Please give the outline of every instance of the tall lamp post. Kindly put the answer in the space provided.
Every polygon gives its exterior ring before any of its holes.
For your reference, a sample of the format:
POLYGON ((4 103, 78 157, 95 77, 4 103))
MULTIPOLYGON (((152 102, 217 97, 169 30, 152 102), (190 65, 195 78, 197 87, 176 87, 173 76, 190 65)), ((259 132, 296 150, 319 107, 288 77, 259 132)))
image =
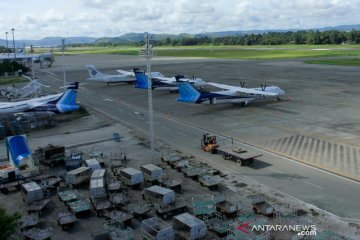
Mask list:
POLYGON ((62 39, 62 59, 63 69, 63 73, 64 89, 65 92, 66 83, 67 85, 66 81, 66 77, 65 62, 64 54, 65 48, 65 39, 62 39))
POLYGON ((14 33, 15 29, 14 28, 10 29, 12 30, 13 44, 14 56, 14 61, 16 61, 16 55, 15 46, 14 33))
POLYGON ((32 76, 32 80, 34 80, 35 76, 34 62, 33 51, 33 45, 30 45, 31 57, 31 62, 32 76))
POLYGON ((151 59, 153 55, 152 44, 151 45, 152 37, 152 36, 146 33, 145 38, 145 47, 140 53, 140 55, 143 55, 146 60, 147 64, 147 70, 148 86, 148 90, 149 118, 149 129, 150 133, 149 134, 150 136, 151 154, 153 164, 156 164, 155 142, 154 137, 154 130, 153 115, 153 111, 152 90, 152 84, 151 77, 152 79, 151 72, 151 59))
POLYGON ((9 56, 8 41, 8 32, 5 32, 6 36, 6 47, 7 47, 6 51, 8 56, 9 56))

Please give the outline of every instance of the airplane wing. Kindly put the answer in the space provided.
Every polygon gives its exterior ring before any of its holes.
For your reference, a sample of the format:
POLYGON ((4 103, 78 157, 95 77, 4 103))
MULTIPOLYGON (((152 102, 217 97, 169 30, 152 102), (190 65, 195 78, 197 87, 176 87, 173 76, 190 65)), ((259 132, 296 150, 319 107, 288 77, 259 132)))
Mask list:
POLYGON ((135 76, 134 72, 122 70, 116 70, 117 72, 123 75, 131 76, 135 76))
POLYGON ((257 95, 270 96, 275 96, 279 95, 277 93, 262 91, 246 88, 239 87, 223 84, 216 83, 210 82, 207 83, 207 84, 212 86, 224 89, 229 90, 235 91, 241 93, 245 93, 257 95))

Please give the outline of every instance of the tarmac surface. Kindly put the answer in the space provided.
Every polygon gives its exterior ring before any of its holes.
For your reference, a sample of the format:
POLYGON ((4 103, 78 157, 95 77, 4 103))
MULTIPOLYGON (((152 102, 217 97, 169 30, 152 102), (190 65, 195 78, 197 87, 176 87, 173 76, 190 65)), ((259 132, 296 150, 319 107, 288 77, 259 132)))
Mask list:
MULTIPOLYGON (((275 102, 270 100, 253 103, 244 108, 232 105, 195 105, 175 102, 178 95, 165 92, 153 92, 153 97, 155 116, 155 133, 158 138, 168 142, 183 150, 199 156, 243 177, 265 184, 283 193, 307 202, 343 217, 360 219, 359 205, 360 193, 360 184, 356 181, 349 180, 316 168, 318 167, 358 180, 360 179, 360 113, 359 108, 360 72, 358 67, 345 67, 318 65, 307 65, 298 60, 255 61, 239 60, 228 60, 185 58, 154 58, 152 70, 161 72, 167 76, 178 74, 200 77, 207 81, 238 85, 240 81, 246 81, 246 87, 257 87, 261 84, 276 85, 287 91, 283 101, 275 102), (200 140, 202 133, 210 131, 228 139, 233 139, 239 144, 264 155, 250 167, 240 167, 229 161, 224 161, 218 156, 209 155, 200 150, 200 140), (305 163, 316 167, 311 167, 298 162, 305 163)), ((102 83, 90 83, 82 86, 79 92, 79 102, 135 129, 144 132, 148 131, 147 104, 147 92, 126 84, 116 84, 108 86, 102 83)), ((90 63, 107 73, 114 74, 116 69, 128 69, 134 67, 141 67, 145 65, 145 61, 135 56, 103 55, 66 56, 67 80, 85 82, 88 75, 84 65, 90 63)), ((58 57, 52 68, 44 69, 44 74, 39 78, 48 84, 59 87, 62 83, 62 59, 58 57)))

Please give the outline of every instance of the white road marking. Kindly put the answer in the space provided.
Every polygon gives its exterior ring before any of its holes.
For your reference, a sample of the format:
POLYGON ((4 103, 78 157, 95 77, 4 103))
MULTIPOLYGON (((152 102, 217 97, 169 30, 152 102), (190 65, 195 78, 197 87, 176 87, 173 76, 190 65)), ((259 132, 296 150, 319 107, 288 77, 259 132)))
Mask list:
POLYGON ((303 182, 307 184, 311 185, 319 189, 324 190, 324 188, 315 184, 312 183, 304 180, 303 182))
POLYGON ((275 169, 271 167, 267 168, 276 172, 278 172, 284 174, 285 174, 285 173, 279 170, 275 169))
POLYGON ((47 71, 45 70, 41 70, 41 71, 54 76, 56 75, 52 72, 47 71))

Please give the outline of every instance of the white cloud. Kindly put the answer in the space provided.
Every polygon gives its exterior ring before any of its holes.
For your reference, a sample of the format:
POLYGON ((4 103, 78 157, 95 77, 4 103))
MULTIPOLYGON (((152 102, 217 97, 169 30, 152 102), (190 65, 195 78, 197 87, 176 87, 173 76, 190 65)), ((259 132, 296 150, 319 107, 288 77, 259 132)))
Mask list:
POLYGON ((212 0, 179 0, 175 1, 159 0, 133 0, 121 1, 99 0, 74 0, 70 1, 58 0, 47 1, 43 0, 33 0, 31 1, 13 1, 9 8, 0 8, 0 27, 5 32, 14 27, 17 39, 36 39, 48 36, 91 36, 95 37, 110 36, 117 36, 130 32, 175 33, 194 33, 216 31, 263 29, 280 29, 309 28, 360 23, 360 0, 304 0, 300 1, 278 0, 224 0, 220 1, 212 0))

